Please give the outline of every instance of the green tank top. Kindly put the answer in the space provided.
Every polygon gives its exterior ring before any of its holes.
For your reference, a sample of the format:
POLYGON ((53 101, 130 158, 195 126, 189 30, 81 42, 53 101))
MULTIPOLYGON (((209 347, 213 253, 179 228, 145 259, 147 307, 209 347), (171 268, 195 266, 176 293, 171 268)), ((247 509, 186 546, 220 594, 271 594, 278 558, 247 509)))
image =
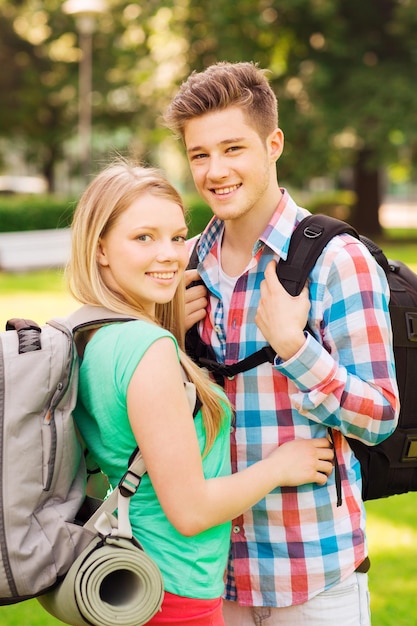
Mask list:
MULTIPOLYGON (((175 338, 167 331, 145 321, 139 320, 108 325, 100 329, 88 343, 80 369, 79 393, 75 416, 78 427, 89 451, 109 479, 111 485, 115 487, 126 470, 129 458, 137 444, 128 420, 126 400, 128 385, 135 370, 143 355, 152 343, 162 337, 170 337, 177 344, 175 338)), ((160 505, 148 475, 144 474, 138 491, 131 501, 130 516, 133 533, 145 550, 157 563, 163 575, 165 591, 183 596, 204 599, 216 598, 222 594, 224 586, 223 577, 228 555, 230 536, 230 523, 221 524, 192 537, 185 537, 176 530, 166 517, 160 505)), ((210 478, 230 474, 230 413, 228 409, 221 430, 213 446, 202 462, 205 477, 210 478)), ((201 412, 197 412, 194 421, 201 452, 206 444, 201 412)))

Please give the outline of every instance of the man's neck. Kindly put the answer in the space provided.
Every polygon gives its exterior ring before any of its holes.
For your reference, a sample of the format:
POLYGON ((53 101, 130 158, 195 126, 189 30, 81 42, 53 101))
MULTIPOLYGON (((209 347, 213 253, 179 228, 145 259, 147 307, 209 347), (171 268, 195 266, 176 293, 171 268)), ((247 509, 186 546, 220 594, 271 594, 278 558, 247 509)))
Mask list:
POLYGON ((275 198, 273 209, 263 213, 253 211, 242 217, 236 220, 225 220, 224 225, 224 231, 221 246, 221 259, 223 271, 230 276, 238 276, 245 270, 252 257, 254 245, 265 230, 273 215, 279 203, 282 196, 281 191, 279 191, 279 196, 275 198))

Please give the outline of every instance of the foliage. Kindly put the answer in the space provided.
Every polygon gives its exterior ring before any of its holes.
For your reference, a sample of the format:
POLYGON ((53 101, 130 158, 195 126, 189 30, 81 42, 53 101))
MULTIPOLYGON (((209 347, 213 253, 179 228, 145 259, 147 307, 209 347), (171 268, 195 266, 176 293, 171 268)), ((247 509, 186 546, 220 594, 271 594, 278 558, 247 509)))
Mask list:
POLYGON ((417 146, 417 127, 415 115, 417 96, 414 86, 417 81, 417 49, 414 34, 417 23, 417 0, 370 0, 364 4, 362 0, 282 0, 278 3, 245 0, 239 4, 239 20, 231 3, 225 9, 207 0, 190 0, 190 61, 199 70, 216 60, 254 60, 271 71, 271 82, 278 96, 281 124, 286 136, 286 148, 278 164, 279 177, 289 184, 299 187, 306 186, 310 178, 326 176, 355 189, 357 208, 353 216, 359 229, 369 235, 378 234, 378 210, 381 200, 382 183, 379 171, 389 163, 401 162, 410 177, 415 169, 417 146))
POLYGON ((347 190, 335 190, 331 191, 313 194, 304 202, 304 206, 312 213, 323 213, 347 221, 351 220, 356 198, 354 192, 347 190))
MULTIPOLYGON (((15 232, 46 229, 69 228, 77 201, 50 194, 51 195, 20 195, 0 196, 0 232, 15 232)), ((185 202, 189 213, 188 217, 190 236, 201 232, 211 218, 212 213, 208 206, 196 195, 185 196, 185 202)))
MULTIPOLYGON (((78 111, 78 76, 81 53, 75 19, 64 12, 62 0, 23 0, 13 3, 6 0, 0 0, 0 60, 2 67, 0 78, 0 89, 3 95, 0 104, 0 137, 13 141, 13 148, 19 147, 28 163, 36 163, 54 190, 54 168, 65 157, 70 170, 75 168, 78 161, 74 137, 77 133, 78 111)), ((155 130, 155 117, 158 113, 157 102, 177 75, 181 45, 177 45, 175 33, 171 33, 169 22, 170 11, 156 0, 138 4, 123 0, 108 0, 106 12, 97 18, 98 27, 93 38, 93 79, 92 110, 97 139, 93 146, 94 163, 99 163, 110 152, 132 152, 141 159, 153 161, 152 148, 157 144, 160 131, 155 130)))
MULTIPOLYGON (((131 154, 146 163, 163 165, 172 178, 188 186, 190 178, 160 119, 165 107, 180 82, 194 69, 200 70, 217 61, 253 60, 269 70, 270 81, 278 96, 281 123, 286 135, 286 148, 278 164, 279 176, 288 185, 306 188, 311 177, 327 177, 346 186, 356 186, 357 217, 370 217, 369 230, 375 230, 381 182, 378 177, 380 168, 397 163, 409 181, 417 164, 416 84, 417 80, 417 0, 296 0, 240 0, 237 12, 236 3, 204 0, 151 0, 137 4, 127 0, 107 0, 108 9, 98 19, 93 41, 93 163, 96 168, 113 153, 131 154), (364 199, 372 188, 374 194, 364 199)), ((52 185, 58 164, 64 160, 69 173, 74 173, 78 161, 76 141, 78 113, 77 102, 78 69, 81 53, 74 19, 63 12, 61 0, 21 0, 14 2, 0 0, 0 92, 0 135, 4 160, 7 156, 8 143, 22 151, 26 161, 42 170, 52 185)))
POLYGON ((282 0, 274 6, 270 2, 245 0, 239 4, 239 20, 233 3, 225 7, 207 0, 190 0, 190 61, 192 66, 201 69, 213 62, 224 59, 231 61, 252 60, 271 70, 271 81, 278 94, 283 127, 289 139, 289 149, 284 156, 281 171, 292 183, 299 186, 305 183, 305 172, 322 176, 327 170, 334 173, 344 164, 352 162, 355 152, 364 145, 374 148, 378 164, 384 164, 398 158, 398 141, 413 147, 417 139, 417 127, 414 115, 417 97, 414 85, 417 77, 416 44, 413 34, 417 25, 417 2, 413 0, 372 0, 364 4, 362 0, 282 0))
POLYGON ((64 199, 51 195, 17 195, 15 196, 0 196, 0 232, 15 232, 47 229, 64 228, 69 226, 75 206, 75 202, 64 199))
POLYGON ((210 220, 213 216, 213 213, 206 203, 197 195, 185 196, 185 204, 188 210, 188 214, 187 218, 189 230, 188 236, 191 237, 202 232, 210 220))

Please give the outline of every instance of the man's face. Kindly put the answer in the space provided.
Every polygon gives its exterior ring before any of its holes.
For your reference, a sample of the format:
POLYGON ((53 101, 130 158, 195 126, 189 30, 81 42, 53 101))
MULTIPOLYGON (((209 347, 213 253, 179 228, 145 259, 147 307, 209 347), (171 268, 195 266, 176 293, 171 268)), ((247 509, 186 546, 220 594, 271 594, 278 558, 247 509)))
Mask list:
POLYGON ((275 163, 283 150, 283 134, 278 128, 264 141, 250 123, 240 107, 234 106, 226 109, 206 114, 188 121, 185 126, 184 139, 191 170, 197 190, 218 217, 224 220, 236 220, 261 207, 263 211, 273 211, 278 201, 278 187, 276 177, 275 163))

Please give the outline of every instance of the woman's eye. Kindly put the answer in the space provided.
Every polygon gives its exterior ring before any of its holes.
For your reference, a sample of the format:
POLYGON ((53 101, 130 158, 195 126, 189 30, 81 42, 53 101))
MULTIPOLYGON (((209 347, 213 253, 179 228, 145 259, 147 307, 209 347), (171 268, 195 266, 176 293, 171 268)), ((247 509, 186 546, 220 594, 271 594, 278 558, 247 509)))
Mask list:
POLYGON ((137 240, 140 241, 148 241, 150 238, 150 236, 146 234, 141 234, 143 235, 138 235, 137 240))
POLYGON ((174 237, 174 241, 181 243, 185 243, 186 241, 186 236, 181 235, 177 235, 179 236, 174 237))

